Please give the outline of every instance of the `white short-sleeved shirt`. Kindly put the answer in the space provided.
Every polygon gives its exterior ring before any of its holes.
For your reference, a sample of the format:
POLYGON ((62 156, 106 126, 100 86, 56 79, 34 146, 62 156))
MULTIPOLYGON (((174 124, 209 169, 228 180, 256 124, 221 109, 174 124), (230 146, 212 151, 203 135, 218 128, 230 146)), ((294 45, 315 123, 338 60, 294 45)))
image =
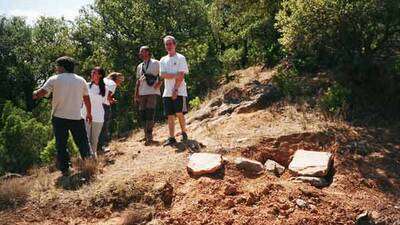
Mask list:
MULTIPOLYGON (((143 74, 143 72, 152 74, 158 77, 160 68, 159 63, 159 61, 153 59, 149 59, 151 60, 147 63, 142 62, 142 63, 138 65, 136 73, 138 80, 143 74)), ((139 95, 160 95, 160 90, 148 85, 146 81, 142 81, 140 84, 139 89, 139 95)))
POLYGON ((45 90, 49 93, 53 93, 52 102, 52 116, 65 119, 76 120, 81 120, 81 108, 83 104, 83 96, 88 95, 88 90, 87 85, 85 79, 73 73, 61 73, 63 74, 58 74, 51 77, 47 80, 41 89, 45 90))
MULTIPOLYGON (((105 78, 103 79, 106 86, 110 93, 111 92, 113 94, 115 93, 117 86, 115 82, 111 79, 107 78, 105 78)), ((105 100, 104 104, 109 105, 110 105, 110 103, 107 97, 106 98, 106 102, 105 100)))
MULTIPOLYGON (((178 75, 178 72, 183 72, 188 75, 189 71, 186 59, 182 54, 176 53, 176 55, 172 56, 172 57, 168 55, 161 58, 160 63, 160 74, 166 73, 170 74, 174 74, 178 75)), ((164 89, 163 97, 172 97, 173 91, 175 84, 175 79, 164 79, 165 88, 164 89)), ((185 81, 183 80, 179 88, 178 89, 178 95, 187 97, 187 89, 185 81)))
MULTIPOLYGON (((88 82, 88 87, 91 104, 92 121, 95 122, 100 123, 104 122, 104 110, 103 105, 105 102, 107 98, 108 93, 108 89, 106 85, 105 95, 103 97, 100 93, 100 89, 98 85, 94 84, 94 82, 91 86, 88 82)), ((82 107, 82 118, 86 118, 86 107, 82 107)))

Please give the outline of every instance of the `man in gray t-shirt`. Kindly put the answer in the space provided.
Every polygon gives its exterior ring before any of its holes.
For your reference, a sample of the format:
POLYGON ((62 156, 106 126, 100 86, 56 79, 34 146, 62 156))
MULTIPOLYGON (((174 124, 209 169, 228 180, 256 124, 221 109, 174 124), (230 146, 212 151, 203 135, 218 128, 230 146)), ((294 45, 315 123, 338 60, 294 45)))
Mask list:
POLYGON ((149 145, 153 143, 153 132, 155 111, 156 107, 157 101, 160 95, 160 90, 161 82, 159 78, 159 62, 151 58, 151 53, 149 47, 143 45, 140 49, 139 54, 143 62, 138 65, 136 73, 137 77, 135 92, 135 102, 139 107, 140 117, 143 127, 145 135, 145 145, 149 145))
POLYGON ((57 157, 59 169, 65 176, 69 175, 70 157, 67 148, 67 142, 69 134, 69 130, 72 134, 73 138, 79 149, 82 158, 90 157, 90 149, 84 122, 81 116, 81 107, 84 102, 87 114, 86 119, 89 123, 92 120, 91 105, 86 82, 83 78, 75 74, 74 73, 75 62, 72 58, 65 56, 56 60, 56 67, 55 69, 57 74, 49 78, 41 88, 33 93, 33 99, 39 99, 51 93, 52 93, 52 122, 56 143, 57 157))

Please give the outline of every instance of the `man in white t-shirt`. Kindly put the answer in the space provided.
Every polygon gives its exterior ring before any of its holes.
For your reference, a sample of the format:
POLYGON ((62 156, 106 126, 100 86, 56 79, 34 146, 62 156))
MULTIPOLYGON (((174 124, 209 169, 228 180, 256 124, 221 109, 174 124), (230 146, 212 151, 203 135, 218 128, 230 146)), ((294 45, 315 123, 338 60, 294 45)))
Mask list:
POLYGON ((187 111, 187 90, 184 76, 189 73, 187 62, 184 56, 176 52, 176 39, 172 36, 165 36, 164 41, 165 48, 168 53, 169 54, 161 58, 160 63, 160 77, 164 79, 164 87, 163 100, 165 113, 168 118, 169 133, 169 137, 164 145, 173 145, 176 143, 175 134, 175 116, 178 118, 182 133, 182 141, 187 141, 188 139, 186 128, 186 124, 184 115, 187 111))
POLYGON ((70 131, 83 159, 90 157, 91 154, 84 121, 81 116, 81 107, 84 102, 87 111, 86 118, 88 122, 92 122, 91 105, 90 98, 88 94, 88 88, 85 80, 74 73, 75 61, 71 57, 64 56, 56 60, 56 75, 49 78, 41 88, 33 93, 33 99, 39 99, 51 93, 52 93, 52 124, 56 142, 57 158, 59 168, 65 177, 69 175, 70 160, 70 156, 67 150, 67 142, 70 131))

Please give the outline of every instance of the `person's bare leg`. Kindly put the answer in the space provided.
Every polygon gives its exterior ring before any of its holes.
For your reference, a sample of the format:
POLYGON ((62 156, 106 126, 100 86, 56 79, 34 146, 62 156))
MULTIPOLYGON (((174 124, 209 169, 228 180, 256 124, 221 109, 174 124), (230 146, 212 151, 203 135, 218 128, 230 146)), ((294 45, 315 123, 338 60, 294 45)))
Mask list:
POLYGON ((169 115, 168 118, 169 135, 170 138, 174 138, 175 136, 175 116, 173 115, 169 115))
POLYGON ((186 127, 186 123, 185 118, 183 113, 176 113, 176 115, 178 118, 180 126, 182 133, 187 133, 186 127))

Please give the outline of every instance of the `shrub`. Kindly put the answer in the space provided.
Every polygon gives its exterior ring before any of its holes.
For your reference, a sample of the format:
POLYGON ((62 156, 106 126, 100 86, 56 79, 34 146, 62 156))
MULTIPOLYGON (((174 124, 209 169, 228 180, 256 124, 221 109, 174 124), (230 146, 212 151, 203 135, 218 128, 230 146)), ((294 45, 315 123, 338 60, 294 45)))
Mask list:
POLYGON ((46 145, 48 140, 50 139, 51 131, 50 127, 43 124, 32 118, 31 114, 27 113, 21 113, 22 110, 12 106, 12 105, 9 101, 4 108, 1 123, 4 125, 0 133, 0 165, 4 168, 0 170, 19 173, 24 173, 31 167, 36 164, 40 163, 40 152, 46 145))
POLYGON ((291 98, 295 97, 301 93, 301 80, 297 70, 294 68, 286 68, 286 67, 282 65, 283 66, 279 66, 277 70, 277 74, 273 77, 273 81, 284 95, 291 98))
POLYGON ((201 103, 201 99, 198 97, 195 98, 189 101, 189 106, 190 104, 191 109, 195 109, 195 110, 200 108, 201 103))
MULTIPOLYGON (((54 137, 52 140, 48 141, 47 145, 46 146, 40 153, 40 158, 41 162, 45 164, 49 164, 54 161, 54 159, 56 155, 56 145, 54 137)), ((68 138, 67 146, 68 150, 72 157, 73 156, 77 156, 78 154, 78 149, 72 138, 72 135, 69 135, 69 140, 68 138)))
POLYGON ((319 106, 325 111, 331 114, 336 115, 342 114, 345 113, 347 104, 348 104, 351 92, 347 89, 339 84, 335 84, 329 88, 328 89, 320 99, 319 102, 319 106))

